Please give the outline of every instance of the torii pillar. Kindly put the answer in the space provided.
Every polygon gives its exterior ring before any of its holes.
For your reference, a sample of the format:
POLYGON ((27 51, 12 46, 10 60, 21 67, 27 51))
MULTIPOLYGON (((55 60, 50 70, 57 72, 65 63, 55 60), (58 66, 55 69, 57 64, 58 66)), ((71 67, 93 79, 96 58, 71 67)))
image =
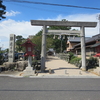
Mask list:
POLYGON ((47 26, 45 25, 43 25, 43 28, 42 39, 41 52, 41 72, 44 72, 45 71, 45 67, 46 55, 46 34, 47 26))
POLYGON ((41 71, 44 72, 45 70, 45 64, 46 54, 45 56, 46 50, 46 26, 64 26, 69 27, 67 26, 72 27, 80 27, 81 29, 81 50, 82 64, 81 69, 86 70, 86 59, 85 44, 85 30, 84 32, 86 26, 87 27, 96 27, 97 23, 98 22, 86 22, 72 21, 54 21, 40 20, 31 20, 31 25, 42 26, 43 26, 42 40, 42 44, 41 59, 41 71))
POLYGON ((81 52, 82 64, 81 69, 83 70, 87 70, 86 65, 86 54, 85 41, 85 29, 84 26, 80 27, 81 33, 80 37, 81 35, 81 52))

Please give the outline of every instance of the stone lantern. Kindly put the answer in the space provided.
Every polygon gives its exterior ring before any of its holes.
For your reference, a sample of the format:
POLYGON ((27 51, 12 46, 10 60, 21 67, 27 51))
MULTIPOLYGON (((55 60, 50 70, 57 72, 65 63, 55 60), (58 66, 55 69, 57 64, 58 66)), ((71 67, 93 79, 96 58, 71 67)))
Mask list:
POLYGON ((36 56, 33 54, 34 48, 36 45, 33 43, 32 43, 30 39, 26 39, 28 40, 23 44, 21 46, 25 47, 26 52, 25 55, 26 56, 28 56, 28 67, 26 67, 25 72, 26 70, 27 74, 32 74, 33 73, 33 69, 31 65, 32 65, 32 56, 36 56))

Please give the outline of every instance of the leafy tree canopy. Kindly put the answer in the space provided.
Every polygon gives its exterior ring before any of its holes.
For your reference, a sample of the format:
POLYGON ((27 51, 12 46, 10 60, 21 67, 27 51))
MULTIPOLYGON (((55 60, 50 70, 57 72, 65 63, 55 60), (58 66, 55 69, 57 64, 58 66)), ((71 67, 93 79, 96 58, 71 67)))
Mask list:
POLYGON ((41 46, 42 36, 37 35, 32 38, 32 43, 36 44, 36 47, 35 48, 40 51, 41 51, 41 46))
POLYGON ((21 36, 22 35, 17 35, 19 36, 16 36, 16 49, 17 53, 19 51, 24 51, 23 47, 21 46, 24 42, 25 40, 26 39, 21 36))
MULTIPOLYGON (((57 30, 70 30, 71 28, 72 27, 60 26, 50 26, 49 29, 54 30, 52 29, 57 30)), ((62 19, 62 21, 68 21, 66 19, 62 19)))
POLYGON ((1 3, 4 1, 0 0, 0 9, 1 7, 0 12, 0 20, 5 18, 7 18, 2 15, 6 14, 5 9, 6 11, 6 6, 1 3))

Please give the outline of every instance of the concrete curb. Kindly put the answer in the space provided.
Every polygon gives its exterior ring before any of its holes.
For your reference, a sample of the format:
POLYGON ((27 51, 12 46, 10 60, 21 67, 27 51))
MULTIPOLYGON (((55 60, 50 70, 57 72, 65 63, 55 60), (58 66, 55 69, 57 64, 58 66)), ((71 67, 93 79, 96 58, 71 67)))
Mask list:
POLYGON ((46 75, 32 76, 25 76, 11 75, 7 75, 4 74, 0 75, 0 76, 5 77, 18 78, 100 78, 100 76, 84 76, 86 75, 82 76, 74 76, 60 75, 46 75))

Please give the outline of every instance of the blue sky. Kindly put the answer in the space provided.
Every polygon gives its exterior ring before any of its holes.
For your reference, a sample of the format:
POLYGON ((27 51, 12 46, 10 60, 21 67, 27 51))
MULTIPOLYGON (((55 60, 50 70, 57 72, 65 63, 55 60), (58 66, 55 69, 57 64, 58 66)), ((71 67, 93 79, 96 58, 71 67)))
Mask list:
MULTIPOLYGON (((6 7, 6 19, 3 19, 0 24, 0 46, 4 46, 1 48, 5 48, 9 47, 9 34, 12 34, 21 35, 26 38, 29 36, 27 35, 33 35, 37 33, 43 27, 31 26, 30 21, 31 20, 60 20, 65 19, 71 21, 94 21, 98 22, 97 16, 99 15, 100 11, 100 10, 86 9, 80 8, 68 7, 54 6, 48 5, 44 5, 29 3, 25 3, 11 2, 13 0, 2 0, 4 1, 3 3, 6 7), (10 2, 6 2, 9 1, 11 1, 10 2)), ((68 5, 81 6, 85 7, 89 7, 100 8, 100 0, 23 0, 26 1, 41 2, 57 4, 68 5)), ((86 36, 90 37, 99 33, 98 30, 98 25, 96 28, 90 29, 92 28, 86 29, 86 36)))
MULTIPOLYGON (((81 14, 90 14, 99 13, 100 11, 100 10, 95 10, 85 9, 70 7, 62 7, 58 6, 44 5, 39 4, 27 3, 10 2, 5 2, 9 0, 3 0, 5 1, 4 3, 7 7, 7 11, 10 12, 11 10, 20 12, 20 14, 16 16, 12 17, 10 17, 12 19, 17 21, 21 20, 20 21, 24 20, 25 21, 29 21, 31 19, 46 19, 50 18, 51 19, 55 18, 59 15, 66 16, 66 15, 81 14)), ((94 7, 98 8, 100 7, 99 3, 100 5, 100 0, 87 0, 89 1, 85 0, 25 0, 28 1, 41 2, 52 3, 57 4, 70 5, 81 6, 90 7, 94 7)), ((7 18, 8 20, 9 18, 9 17, 7 18)))

